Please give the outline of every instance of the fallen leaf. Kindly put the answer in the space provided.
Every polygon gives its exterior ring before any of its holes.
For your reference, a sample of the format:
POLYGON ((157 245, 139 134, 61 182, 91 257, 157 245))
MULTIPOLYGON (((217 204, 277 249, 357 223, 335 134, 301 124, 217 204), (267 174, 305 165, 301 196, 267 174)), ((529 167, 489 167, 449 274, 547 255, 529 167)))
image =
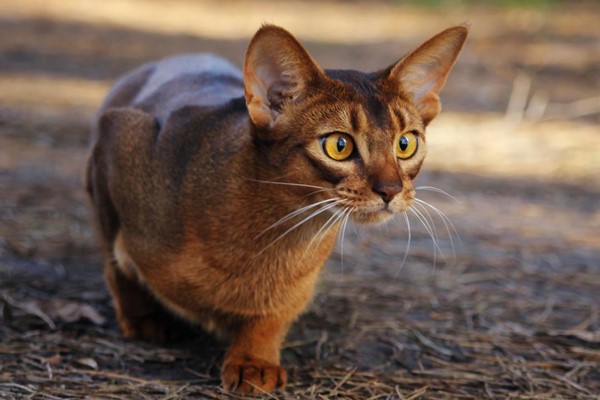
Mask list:
POLYGON ((94 359, 90 358, 80 358, 82 359, 77 359, 76 362, 77 363, 81 365, 86 366, 92 369, 96 370, 98 369, 98 365, 96 361, 94 359))
POLYGON ((556 337, 558 336, 569 337, 573 337, 583 341, 588 342, 594 344, 600 343, 600 332, 595 332, 580 330, 552 330, 547 332, 548 335, 556 337))
POLYGON ((104 317, 100 315, 98 311, 88 304, 70 301, 66 301, 61 299, 57 299, 50 302, 46 305, 42 307, 43 311, 51 318, 58 319, 64 322, 73 322, 83 320, 87 320, 97 325, 103 325, 106 321, 104 317))
POLYGON ((54 322, 51 317, 44 312, 36 301, 27 301, 17 302, 9 298, 5 298, 8 303, 13 307, 27 314, 36 316, 42 320, 52 329, 56 329, 56 326, 54 322))

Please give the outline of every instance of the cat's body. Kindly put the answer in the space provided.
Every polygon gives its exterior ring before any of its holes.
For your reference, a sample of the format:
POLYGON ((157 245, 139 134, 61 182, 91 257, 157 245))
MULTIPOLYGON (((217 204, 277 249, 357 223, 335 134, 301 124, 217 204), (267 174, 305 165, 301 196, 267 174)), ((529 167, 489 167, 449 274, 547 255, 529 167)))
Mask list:
POLYGON ((424 127, 440 111, 437 95, 465 39, 466 29, 460 26, 432 38, 426 57, 415 51, 410 64, 402 61, 379 73, 365 74, 353 71, 322 71, 293 37, 280 28, 268 26, 258 31, 249 48, 243 73, 221 58, 210 55, 186 55, 143 66, 117 83, 105 101, 93 136, 95 143, 88 167, 88 186, 106 255, 105 272, 114 300, 119 322, 126 336, 162 339, 164 328, 160 316, 163 307, 233 341, 221 371, 225 388, 242 391, 269 390, 285 385, 286 373, 279 365, 279 349, 291 322, 308 305, 320 270, 332 250, 341 222, 351 218, 359 222, 379 222, 410 207, 414 192, 411 185, 424 157, 424 127), (414 69, 414 64, 433 61, 441 65, 430 67, 430 76, 414 69), (400 82, 403 75, 413 76, 411 81, 400 82))

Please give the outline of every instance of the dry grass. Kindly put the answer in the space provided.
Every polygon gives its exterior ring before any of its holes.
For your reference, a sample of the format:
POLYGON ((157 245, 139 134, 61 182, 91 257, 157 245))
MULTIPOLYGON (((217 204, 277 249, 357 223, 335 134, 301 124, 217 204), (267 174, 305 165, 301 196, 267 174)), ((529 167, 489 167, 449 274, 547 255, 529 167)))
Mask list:
POLYGON ((370 69, 381 67, 430 34, 453 22, 472 21, 473 36, 443 95, 448 111, 433 124, 428 136, 429 154, 419 185, 434 185, 450 192, 457 200, 424 191, 420 196, 446 212, 460 233, 449 238, 442 220, 432 211, 439 251, 433 245, 426 228, 414 219, 408 262, 402 267, 407 235, 402 220, 384 227, 348 229, 343 248, 333 255, 311 307, 292 328, 282 355, 292 381, 281 399, 600 399, 600 182, 600 133, 595 99, 599 96, 596 9, 583 6, 545 10, 454 9, 429 12, 386 4, 311 2, 308 7, 299 2, 211 2, 106 1, 93 4, 61 0, 49 3, 30 0, 0 4, 0 282, 0 399, 123 399, 239 398, 219 389, 218 369, 224 345, 185 325, 181 337, 164 347, 121 339, 101 274, 101 262, 91 230, 86 202, 81 186, 81 168, 85 159, 88 126, 106 88, 117 75, 146 60, 177 52, 213 50, 241 62, 248 36, 264 20, 281 23, 307 40, 314 57, 326 65, 370 69))

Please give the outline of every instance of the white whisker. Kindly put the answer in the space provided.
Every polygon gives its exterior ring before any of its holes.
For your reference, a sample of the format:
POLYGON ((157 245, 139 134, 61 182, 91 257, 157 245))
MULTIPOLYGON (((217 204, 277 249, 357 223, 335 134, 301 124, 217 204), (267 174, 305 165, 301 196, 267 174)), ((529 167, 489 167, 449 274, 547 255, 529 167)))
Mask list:
POLYGON ((411 235, 412 237, 410 222, 407 214, 405 210, 402 214, 404 217, 407 227, 408 234, 406 250, 401 264, 397 270, 395 275, 399 274, 400 270, 405 266, 408 256, 411 242, 411 235))
MULTIPOLYGON (((420 210, 416 208, 414 204, 409 208, 413 211, 414 214, 418 216, 423 225, 429 234, 434 240, 437 239, 436 233, 430 222, 426 217, 420 210)), ((440 248, 436 246, 438 249, 440 248)))
POLYGON ((311 219, 324 212, 334 207, 339 203, 339 199, 334 199, 338 201, 333 203, 324 205, 317 210, 313 212, 307 217, 303 219, 284 232, 275 239, 258 253, 256 254, 257 256, 261 254, 292 231, 311 219))
POLYGON ((337 190, 334 188, 326 188, 324 189, 317 190, 307 193, 306 195, 302 196, 303 199, 314 195, 318 193, 329 192, 337 190))
POLYGON ((252 181, 269 184, 282 185, 291 186, 304 187, 320 189, 329 190, 334 190, 334 188, 327 188, 320 186, 305 184, 290 182, 267 181, 263 180, 249 179, 252 181))
POLYGON ((443 220, 446 225, 446 228, 448 232, 449 237, 451 237, 452 236, 449 228, 451 228, 452 232, 460 239, 460 235, 456 229, 454 225, 450 219, 442 210, 435 206, 430 203, 420 199, 415 198, 416 201, 426 206, 430 207, 433 211, 437 213, 439 217, 443 220))
POLYGON ((288 214, 277 221, 265 229, 256 236, 255 239, 259 238, 261 236, 266 232, 280 225, 302 213, 320 205, 326 203, 340 201, 336 198, 331 198, 307 205, 288 214))
POLYGON ((316 233, 311 240, 305 249, 302 258, 304 257, 311 247, 315 241, 320 237, 323 232, 324 236, 335 224, 343 214, 346 208, 340 209, 335 212, 321 227, 316 233))
POLYGON ((317 232, 309 243, 309 244, 306 249, 310 248, 315 239, 317 239, 321 234, 321 233, 325 234, 329 229, 332 225, 333 226, 342 215, 344 211, 344 209, 339 209, 329 218, 317 232))
POLYGON ((460 236, 457 231, 454 225, 447 215, 437 207, 425 201, 415 198, 416 201, 424 206, 430 207, 440 218, 444 224, 449 238, 453 254, 453 263, 456 263, 456 256, 455 245, 452 232, 460 239, 460 236))
POLYGON ((435 222, 427 208, 422 204, 415 198, 414 200, 418 202, 412 205, 414 206, 418 206, 421 211, 427 219, 429 223, 429 225, 432 229, 433 233, 436 237, 438 237, 437 226, 436 228, 435 222))
POLYGON ((352 224, 352 227, 354 232, 359 239, 363 239, 362 233, 361 233, 359 229, 357 229, 357 224, 352 224))
POLYGON ((455 201, 459 201, 458 199, 447 192, 439 188, 431 186, 418 186, 420 187, 415 187, 415 190, 419 190, 426 191, 434 192, 442 194, 450 198, 455 201))
POLYGON ((346 228, 349 218, 353 211, 353 208, 350 207, 346 209, 347 212, 344 217, 342 222, 342 226, 340 238, 339 237, 340 243, 340 250, 341 258, 342 272, 343 274, 344 268, 344 257, 343 259, 344 251, 344 237, 346 228))
POLYGON ((428 222, 420 211, 414 207, 410 207, 409 209, 417 218, 425 228, 428 233, 432 239, 433 243, 433 266, 435 267, 437 260, 437 255, 438 251, 443 258, 443 253, 438 245, 437 240, 432 231, 430 227, 428 222))

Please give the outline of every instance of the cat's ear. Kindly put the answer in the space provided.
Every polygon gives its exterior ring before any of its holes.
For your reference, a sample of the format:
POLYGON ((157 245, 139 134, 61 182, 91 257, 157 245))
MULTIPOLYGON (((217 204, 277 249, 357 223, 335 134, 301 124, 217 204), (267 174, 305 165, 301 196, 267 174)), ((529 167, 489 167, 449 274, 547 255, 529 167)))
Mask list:
POLYGON ((455 62, 467 36, 468 30, 466 26, 455 26, 441 32, 430 39, 399 61, 388 70, 387 80, 397 85, 400 92, 408 95, 417 107, 425 126, 441 111, 441 104, 438 94, 442 88, 452 67, 455 62))
POLYGON ((244 79, 246 103, 251 120, 259 128, 269 128, 274 125, 281 113, 283 105, 287 102, 298 102, 302 100, 310 83, 324 76, 323 72, 300 43, 288 31, 273 25, 264 25, 255 35, 249 45, 244 64, 244 79))

